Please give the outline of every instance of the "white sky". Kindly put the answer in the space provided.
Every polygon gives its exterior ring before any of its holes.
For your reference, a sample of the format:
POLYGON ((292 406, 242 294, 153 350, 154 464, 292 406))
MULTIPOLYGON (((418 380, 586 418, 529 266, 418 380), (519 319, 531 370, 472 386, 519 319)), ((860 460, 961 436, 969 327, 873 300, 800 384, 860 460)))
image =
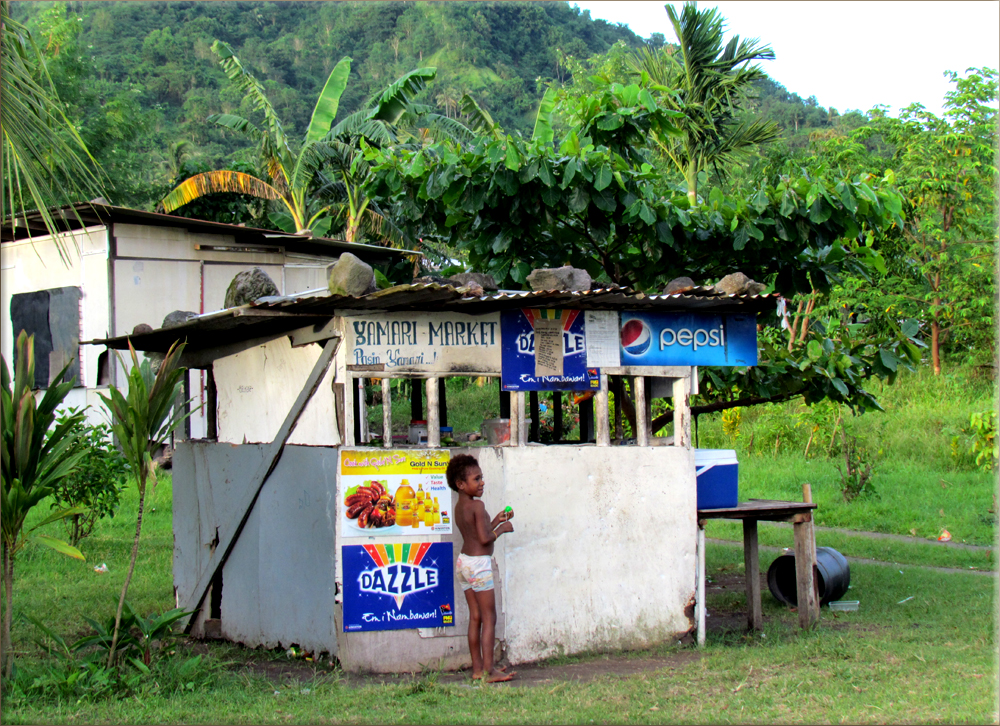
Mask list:
MULTIPOLYGON (((814 94, 822 107, 834 107, 841 113, 852 109, 866 111, 878 104, 889 105, 891 114, 914 102, 922 103, 927 109, 939 115, 945 93, 953 87, 942 75, 947 69, 963 74, 968 66, 997 68, 1000 63, 1000 2, 989 0, 933 0, 901 2, 843 0, 773 1, 753 0, 712 2, 705 0, 698 7, 718 7, 726 22, 726 36, 756 37, 773 48, 777 60, 759 63, 769 76, 804 99, 814 94)), ((658 31, 670 42, 677 41, 661 0, 600 0, 589 2, 573 2, 583 10, 589 10, 592 18, 624 24, 643 39, 658 31)))

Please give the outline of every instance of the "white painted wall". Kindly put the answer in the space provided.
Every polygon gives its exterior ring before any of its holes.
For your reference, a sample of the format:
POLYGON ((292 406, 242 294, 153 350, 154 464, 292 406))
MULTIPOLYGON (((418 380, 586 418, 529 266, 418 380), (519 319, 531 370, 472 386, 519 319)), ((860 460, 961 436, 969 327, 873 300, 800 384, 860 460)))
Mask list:
MULTIPOLYGON (((103 337, 109 330, 107 269, 108 248, 107 233, 105 227, 95 227, 62 236, 69 251, 68 265, 61 260, 54 240, 50 237, 38 238, 33 241, 8 242, 0 246, 0 267, 2 271, 0 303, 0 349, 9 365, 14 356, 14 337, 10 315, 11 297, 16 294, 60 287, 80 287, 82 292, 80 341, 103 337)), ((81 346, 81 384, 92 387, 97 383, 98 356, 104 350, 103 346, 81 346)))
MULTIPOLYGON (((218 360, 214 363, 214 373, 218 395, 218 438, 219 442, 240 443, 270 442, 274 439, 289 410, 301 391, 323 348, 317 343, 293 349, 287 336, 218 360)), ((332 387, 336 369, 332 366, 306 407, 289 441, 294 444, 336 446, 342 442, 337 427, 335 400, 332 387)))
MULTIPOLYGON (((469 452, 479 460, 486 484, 483 502, 492 516, 509 504, 515 510, 514 533, 502 535, 494 550, 499 576, 497 635, 512 663, 530 662, 556 655, 596 650, 649 647, 689 631, 693 624, 684 613, 695 595, 696 528, 696 489, 693 451, 682 447, 541 446, 452 449, 452 455, 469 452)), ((428 640, 409 630, 338 634, 339 658, 347 670, 399 671, 418 663, 439 663, 446 669, 470 664, 465 640, 468 612, 461 589, 455 588, 456 626, 428 640)), ((457 531, 452 535, 427 535, 416 541, 453 541, 457 558, 463 539, 457 531)), ((337 546, 362 543, 338 534, 337 546)), ((337 582, 343 581, 338 559, 337 582)))
MULTIPOLYGON (((109 278, 109 231, 104 225, 64 235, 71 253, 68 266, 61 261, 52 237, 45 236, 18 242, 4 243, 0 249, 2 294, 0 298, 0 350, 8 361, 12 361, 14 341, 10 317, 10 299, 13 294, 66 286, 82 287, 80 341, 128 334, 140 322, 159 328, 165 316, 178 309, 200 313, 223 309, 226 288, 237 273, 259 265, 271 276, 281 294, 292 294, 326 286, 326 268, 331 261, 275 252, 254 253, 196 249, 200 245, 216 246, 235 243, 232 235, 193 233, 184 229, 130 224, 115 224, 114 229, 117 257, 113 262, 114 284, 114 316, 111 310, 111 282, 109 278)), ((191 434, 195 439, 207 435, 205 374, 199 370, 189 372, 189 388, 193 406, 203 406, 191 418, 191 434)), ((81 346, 81 384, 95 390, 98 382, 98 358, 105 350, 103 346, 81 346)), ((66 406, 100 403, 94 394, 80 392, 69 395, 66 406)), ((124 385, 124 370, 115 363, 114 353, 110 353, 109 365, 117 369, 117 384, 124 385)), ((97 407, 87 413, 92 422, 104 421, 97 407)))
POLYGON ((508 504, 515 510, 514 532, 499 538, 495 553, 503 584, 506 648, 511 661, 516 663, 596 649, 636 648, 662 642, 693 627, 683 612, 695 594, 696 522, 696 482, 692 450, 681 447, 508 446, 478 451, 486 485, 484 503, 492 515, 508 504))
MULTIPOLYGON (((0 248, 0 289, 0 350, 10 367, 13 363, 15 342, 10 315, 11 298, 15 294, 59 287, 80 287, 82 291, 80 341, 106 337, 111 329, 108 288, 108 240, 106 227, 95 227, 62 236, 69 251, 68 264, 63 262, 52 237, 5 243, 0 248)), ((87 412, 88 421, 93 424, 104 423, 102 404, 95 392, 107 392, 107 386, 98 387, 98 360, 104 346, 80 345, 80 386, 70 391, 61 409, 90 406, 87 412)))

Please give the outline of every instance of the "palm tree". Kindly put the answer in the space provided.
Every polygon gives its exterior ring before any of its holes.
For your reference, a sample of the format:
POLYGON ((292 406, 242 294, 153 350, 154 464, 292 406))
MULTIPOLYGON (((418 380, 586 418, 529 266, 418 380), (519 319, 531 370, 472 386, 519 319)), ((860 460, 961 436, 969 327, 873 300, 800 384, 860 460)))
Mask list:
POLYGON ((50 210, 49 205, 69 207, 83 199, 103 196, 100 169, 64 111, 46 68, 43 55, 24 26, 10 18, 8 0, 0 0, 0 69, 0 96, 3 106, 0 122, 2 141, 0 168, 0 215, 7 217, 12 231, 31 206, 38 210, 48 232, 55 238, 60 257, 68 264, 69 256, 65 239, 58 236, 60 229, 50 210))
POLYGON ((762 120, 750 122, 736 118, 755 81, 765 77, 759 66, 749 65, 752 61, 774 59, 773 50, 754 39, 741 39, 736 35, 723 45, 724 20, 717 9, 698 10, 694 3, 686 3, 680 14, 669 4, 665 7, 679 44, 679 49, 642 49, 630 58, 633 70, 643 83, 659 93, 659 102, 669 109, 683 113, 683 117, 673 120, 681 129, 678 135, 651 134, 652 140, 684 176, 691 205, 697 204, 698 173, 711 167, 720 175, 719 165, 737 160, 754 146, 775 140, 780 134, 777 124, 762 120))
MULTIPOLYGON (((296 153, 259 81, 245 69, 228 44, 216 41, 212 47, 228 77, 251 101, 264 118, 263 129, 242 117, 230 114, 212 115, 207 120, 247 136, 258 145, 259 157, 268 180, 244 173, 224 170, 203 173, 184 181, 161 201, 162 209, 169 212, 203 195, 221 192, 236 192, 283 203, 286 211, 273 216, 280 226, 297 233, 308 233, 326 217, 337 216, 344 204, 344 197, 324 198, 316 193, 318 189, 333 190, 354 165, 354 153, 361 138, 373 146, 386 146, 396 141, 392 127, 408 109, 411 97, 436 75, 435 68, 419 68, 406 74, 332 128, 349 75, 351 59, 345 56, 335 66, 318 98, 306 133, 296 153), (335 180, 324 177, 323 169, 332 164, 335 180)), ((374 218, 382 217, 371 204, 354 205, 355 217, 367 220, 367 229, 375 231, 387 226, 374 218)), ((356 220, 354 236, 363 223, 356 220)), ((359 190, 355 189, 352 198, 359 198, 359 190)))

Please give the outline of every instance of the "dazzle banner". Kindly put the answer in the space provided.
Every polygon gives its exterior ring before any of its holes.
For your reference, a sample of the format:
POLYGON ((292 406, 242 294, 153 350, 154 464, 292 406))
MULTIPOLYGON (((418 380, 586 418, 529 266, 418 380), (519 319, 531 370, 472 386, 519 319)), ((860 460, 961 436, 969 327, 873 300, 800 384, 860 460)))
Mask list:
POLYGON ((501 378, 503 391, 567 390, 572 391, 596 390, 600 384, 600 372, 598 368, 587 368, 587 352, 584 313, 578 310, 552 309, 522 309, 502 311, 500 320, 502 365, 501 378))
POLYGON ((343 569, 343 631, 350 632, 419 628, 454 627, 454 596, 453 547, 451 542, 434 543, 407 543, 348 545, 342 547, 343 569))
POLYGON ((757 364, 757 339, 756 316, 751 314, 658 313, 653 312, 622 312, 620 316, 621 324, 621 365, 659 366, 752 366, 757 364))

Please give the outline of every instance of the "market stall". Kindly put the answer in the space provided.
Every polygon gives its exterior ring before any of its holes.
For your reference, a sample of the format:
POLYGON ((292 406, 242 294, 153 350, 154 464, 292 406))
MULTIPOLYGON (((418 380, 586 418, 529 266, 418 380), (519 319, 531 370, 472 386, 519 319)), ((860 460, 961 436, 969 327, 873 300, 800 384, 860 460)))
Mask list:
MULTIPOLYGON (((704 288, 673 295, 644 295, 621 289, 470 296, 445 285, 405 285, 358 298, 339 296, 288 297, 195 318, 177 327, 131 337, 138 350, 163 351, 175 340, 187 340, 183 363, 209 372, 210 436, 178 444, 174 460, 175 587, 179 606, 196 610, 189 631, 255 645, 291 646, 333 654, 347 670, 410 671, 426 666, 456 668, 468 664, 466 606, 452 584, 461 538, 451 520, 453 495, 443 478, 448 459, 459 452, 477 456, 486 482, 485 505, 491 513, 511 505, 517 513, 515 531, 497 543, 498 641, 512 663, 591 650, 642 647, 680 637, 696 629, 698 541, 695 464, 688 399, 697 385, 696 365, 755 365, 757 312, 773 308, 774 297, 725 295, 704 288), (498 378, 509 417, 509 437, 501 443, 460 441, 442 448, 442 427, 448 411, 440 379, 457 376, 498 378), (593 413, 581 416, 580 440, 547 445, 536 442, 537 395, 549 391, 585 397, 593 413), (392 435, 392 381, 411 381, 411 422, 424 422, 425 436, 392 435), (609 406, 609 393, 627 377, 634 400, 634 436, 622 434, 621 405, 609 406), (376 379, 382 387, 382 433, 370 429, 362 385, 376 379), (669 435, 655 435, 650 426, 652 400, 668 398, 675 419, 669 435)), ((125 337, 106 341, 110 347, 125 347, 125 337)))

